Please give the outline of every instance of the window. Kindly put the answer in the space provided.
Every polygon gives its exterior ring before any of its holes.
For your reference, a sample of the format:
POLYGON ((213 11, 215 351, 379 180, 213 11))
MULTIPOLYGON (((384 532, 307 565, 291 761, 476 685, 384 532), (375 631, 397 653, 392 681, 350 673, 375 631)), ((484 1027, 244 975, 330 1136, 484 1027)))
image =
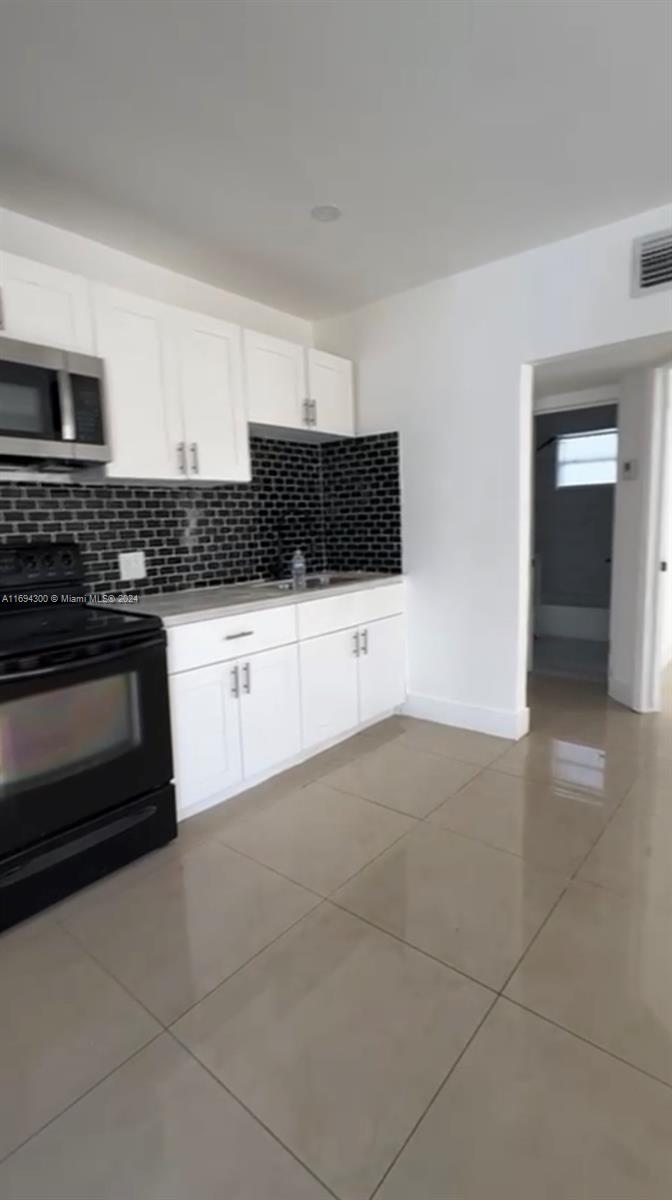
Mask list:
POLYGON ((566 487, 587 486, 617 483, 618 432, 615 428, 588 432, 560 436, 557 441, 556 484, 557 488, 566 487))

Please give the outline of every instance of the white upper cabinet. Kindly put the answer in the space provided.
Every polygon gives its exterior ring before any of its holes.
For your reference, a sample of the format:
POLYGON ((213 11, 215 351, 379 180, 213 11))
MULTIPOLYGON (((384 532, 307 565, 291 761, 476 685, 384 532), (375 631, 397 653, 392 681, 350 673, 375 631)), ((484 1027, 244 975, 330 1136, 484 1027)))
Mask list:
POLYGON ((58 347, 90 354, 95 353, 91 314, 89 283, 82 277, 0 250, 0 334, 19 340, 58 347))
POLYGON ((134 294, 100 285, 94 287, 94 312, 98 353, 105 361, 108 426, 112 455, 106 471, 113 477, 171 479, 184 477, 186 470, 184 440, 174 366, 167 351, 165 333, 168 311, 166 307, 156 302, 134 294))
POLYGON ((245 330, 244 335, 248 414, 251 423, 290 430, 307 430, 316 434, 346 436, 354 434, 353 367, 349 360, 325 352, 303 347, 292 342, 245 330))
POLYGON ((310 401, 310 418, 315 431, 344 436, 353 435, 355 430, 354 413, 353 366, 350 360, 322 351, 310 348, 306 351, 308 394, 310 401))
POLYGON ((304 347, 283 339, 245 330, 244 338, 248 415, 249 422, 291 428, 304 428, 307 424, 307 402, 305 352, 304 347))
POLYGON ((251 478, 247 418, 244 401, 242 357, 242 333, 240 327, 216 319, 187 312, 175 313, 175 324, 171 334, 174 338, 180 403, 183 418, 188 474, 194 478, 215 481, 235 480, 247 481, 251 478))
POLYGON ((250 480, 249 448, 243 390, 241 332, 238 326, 153 301, 141 296, 101 285, 94 288, 94 309, 98 351, 105 361, 112 460, 107 474, 125 478, 208 481, 250 480))

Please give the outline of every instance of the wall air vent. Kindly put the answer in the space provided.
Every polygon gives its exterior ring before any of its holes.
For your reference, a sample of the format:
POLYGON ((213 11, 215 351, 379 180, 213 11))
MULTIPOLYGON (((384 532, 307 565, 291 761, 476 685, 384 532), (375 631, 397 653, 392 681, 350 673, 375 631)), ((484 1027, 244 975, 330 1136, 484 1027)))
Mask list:
POLYGON ((638 296, 664 288, 672 288, 672 229, 658 233, 644 236, 635 240, 633 247, 633 294, 638 296))

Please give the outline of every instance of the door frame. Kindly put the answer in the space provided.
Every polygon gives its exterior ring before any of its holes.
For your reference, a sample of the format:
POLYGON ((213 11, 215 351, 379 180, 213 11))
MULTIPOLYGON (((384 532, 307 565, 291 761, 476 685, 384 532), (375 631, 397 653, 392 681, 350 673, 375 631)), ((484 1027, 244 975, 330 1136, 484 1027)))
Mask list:
POLYGON ((670 459, 670 425, 672 421, 671 382, 672 364, 656 367, 648 449, 650 454, 646 493, 644 500, 646 516, 646 536, 643 548, 639 590, 639 613, 636 692, 637 711, 644 713, 660 711, 662 701, 662 683, 663 669, 662 654, 663 598, 662 563, 664 551, 665 525, 663 507, 665 500, 670 498, 672 463, 670 459))
MULTIPOLYGON (((662 700, 662 608, 661 553, 664 530, 661 505, 666 478, 672 479, 671 438, 664 434, 672 420, 672 363, 649 365, 656 379, 648 436, 643 445, 648 457, 639 465, 645 470, 646 488, 644 499, 644 535, 640 542, 638 563, 632 565, 638 571, 637 644, 632 695, 612 697, 637 713, 659 712, 662 700)), ((534 421, 538 411, 534 404, 533 373, 545 360, 521 364, 520 390, 521 396, 522 469, 519 477, 521 488, 521 551, 520 626, 518 686, 524 704, 528 705, 528 666, 532 636, 532 562, 534 546, 534 421)), ((619 385, 615 384, 610 401, 603 387, 599 398, 569 403, 570 393, 565 393, 567 403, 557 405, 556 410, 619 403, 619 385)), ((619 461, 619 477, 617 488, 622 481, 619 461)), ((613 612, 613 593, 610 597, 610 607, 613 612)), ((612 566, 612 593, 615 574, 612 566)), ((615 508, 614 519, 614 535, 617 516, 615 508)))

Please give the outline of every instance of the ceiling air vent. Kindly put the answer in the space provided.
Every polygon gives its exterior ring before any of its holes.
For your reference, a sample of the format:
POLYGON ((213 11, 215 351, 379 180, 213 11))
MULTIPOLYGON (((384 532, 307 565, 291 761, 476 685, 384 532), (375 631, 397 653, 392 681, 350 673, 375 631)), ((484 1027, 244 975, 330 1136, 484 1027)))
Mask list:
POLYGON ((672 287, 672 229, 645 236, 635 240, 633 248, 633 295, 640 295, 661 289, 672 287))

